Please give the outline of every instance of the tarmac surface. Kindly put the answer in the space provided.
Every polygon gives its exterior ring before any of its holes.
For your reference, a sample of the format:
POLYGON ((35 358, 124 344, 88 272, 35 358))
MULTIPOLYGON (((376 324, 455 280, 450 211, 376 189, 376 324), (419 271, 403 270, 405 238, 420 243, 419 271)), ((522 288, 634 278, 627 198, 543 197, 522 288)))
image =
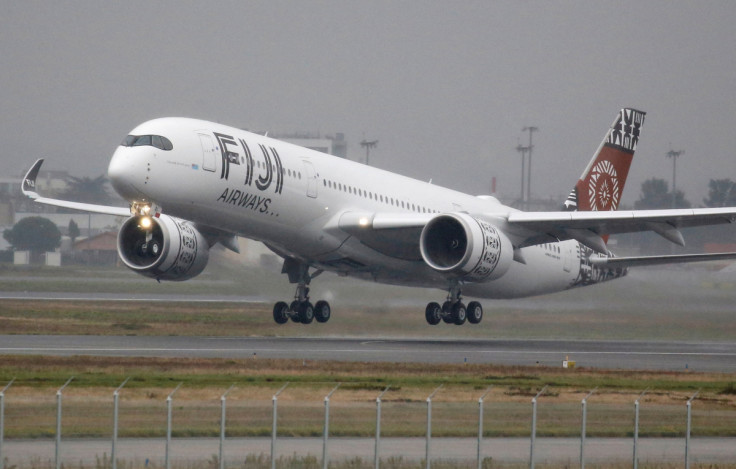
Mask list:
POLYGON ((579 367, 613 369, 717 372, 736 373, 736 342, 677 342, 619 341, 440 339, 355 338, 197 337, 151 336, 71 336, 49 335, 0 335, 0 354, 24 354, 68 356, 79 355, 138 357, 237 358, 276 358, 370 362, 467 363, 483 364, 562 366, 562 362, 568 357, 579 367))
MULTIPOLYGON (((633 457, 633 440, 628 438, 587 438, 585 444, 585 461, 590 463, 619 461, 630 465, 633 457)), ((683 463, 685 458, 685 438, 640 438, 638 444, 639 462, 683 463)), ((117 443, 117 459, 160 464, 165 459, 166 441, 161 438, 120 438, 117 443)), ((96 458, 111 454, 111 439, 69 439, 61 441, 60 458, 65 463, 96 464, 96 458)), ((491 458, 495 461, 525 463, 530 459, 530 438, 484 438, 481 447, 482 458, 491 458)), ((736 456, 736 438, 692 438, 690 442, 690 461, 705 463, 732 462, 736 456)), ((572 462, 576 467, 580 457, 580 438, 536 438, 534 454, 535 462, 572 462)), ((9 440, 3 444, 3 456, 8 458, 7 467, 34 459, 38 461, 53 460, 55 455, 54 440, 9 440)), ((216 438, 173 438, 170 448, 171 461, 211 461, 213 455, 218 455, 220 439, 216 438)), ((434 460, 477 461, 477 438, 430 438, 430 458, 434 460)), ((328 439, 327 454, 331 462, 359 457, 365 461, 373 461, 375 453, 375 438, 335 438, 328 439)), ((226 438, 223 450, 224 460, 229 463, 242 463, 247 455, 262 455, 267 462, 270 458, 271 438, 226 438)), ((384 460, 393 457, 411 461, 423 460, 426 453, 426 438, 381 438, 378 455, 384 460)), ((323 438, 280 438, 276 439, 275 454, 277 458, 310 455, 322 460, 323 438)))

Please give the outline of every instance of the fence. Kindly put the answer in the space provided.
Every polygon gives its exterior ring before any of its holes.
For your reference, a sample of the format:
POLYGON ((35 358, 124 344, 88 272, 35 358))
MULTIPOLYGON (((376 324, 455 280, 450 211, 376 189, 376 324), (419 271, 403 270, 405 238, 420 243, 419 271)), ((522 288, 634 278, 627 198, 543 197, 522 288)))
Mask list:
MULTIPOLYGON (((485 398, 491 393, 492 388, 478 391, 477 431, 474 455, 478 468, 482 468, 484 460, 491 457, 484 448, 484 440, 489 436, 483 424, 494 418, 494 412, 483 412, 489 405, 485 398)), ((457 389, 449 390, 440 385, 426 397, 426 410, 423 463, 427 469, 431 468, 433 462, 445 456, 435 451, 432 444, 433 401, 444 392, 456 393, 457 389)), ((523 405, 527 407, 526 423, 532 428, 529 434, 529 467, 534 469, 538 415, 538 405, 544 407, 545 396, 554 396, 554 392, 546 386, 524 405, 522 399, 513 405, 523 405)), ((327 469, 330 459, 330 409, 332 397, 341 394, 341 383, 334 383, 328 394, 323 394, 322 447, 322 468, 327 469)), ((275 469, 279 444, 284 444, 279 437, 279 397, 289 390, 290 384, 286 383, 271 397, 270 466, 275 469)), ((180 382, 166 397, 166 438, 164 458, 165 469, 170 469, 173 456, 172 444, 174 404, 177 391, 187 388, 180 382)), ((226 468, 227 412, 227 396, 236 388, 233 384, 220 396, 218 464, 220 469, 226 468)), ((376 469, 381 465, 381 440, 387 438, 382 433, 382 409, 389 386, 382 390, 375 398, 375 428, 373 460, 376 469)), ((119 398, 130 378, 128 378, 112 393, 113 411, 110 451, 112 468, 116 469, 118 460, 119 398)), ((73 383, 73 376, 56 393, 56 416, 54 464, 57 469, 61 467, 62 431, 62 411, 64 391, 73 383)), ((579 462, 581 469, 586 466, 586 439, 588 414, 587 403, 597 389, 593 389, 581 400, 579 448, 579 462)), ((689 469, 692 456, 691 445, 692 402, 699 396, 697 392, 687 398, 685 418, 684 459, 685 467, 689 469)), ((633 403, 634 410, 632 431, 633 467, 637 468, 639 461, 639 448, 640 402, 649 390, 644 390, 633 403)), ((12 391, 13 379, 0 392, 0 469, 4 469, 4 461, 9 455, 4 445, 5 425, 5 394, 12 391)), ((447 408, 442 418, 444 423, 450 414, 465 421, 462 425, 473 424, 467 403, 454 404, 447 408)), ((367 415, 366 404, 362 403, 359 410, 352 412, 350 419, 356 422, 358 413, 364 421, 367 415)), ((497 402, 493 410, 497 416, 506 407, 513 404, 497 402)), ((403 416, 409 415, 406 409, 398 409, 400 405, 408 404, 398 400, 394 409, 403 416)), ((413 401, 410 411, 414 415, 418 410, 417 403, 413 401)), ((572 406, 562 408, 567 415, 574 412, 572 406)), ((521 412, 514 412, 515 418, 523 420, 521 412)), ((153 419, 153 409, 143 412, 153 419)), ((309 412, 309 417, 313 422, 316 412, 309 412)), ((370 438, 359 432, 358 436, 365 440, 370 438)), ((89 406, 93 405, 92 400, 85 398, 89 406)), ((343 424, 340 434, 344 434, 346 428, 343 424)), ((288 408, 293 412, 299 405, 288 408)), ((76 409, 83 409, 85 405, 79 405, 76 409)), ((306 430, 313 437, 314 431, 306 430)), ((736 458, 736 448, 732 456, 736 458)), ((193 418, 188 423, 197 419, 193 418)))

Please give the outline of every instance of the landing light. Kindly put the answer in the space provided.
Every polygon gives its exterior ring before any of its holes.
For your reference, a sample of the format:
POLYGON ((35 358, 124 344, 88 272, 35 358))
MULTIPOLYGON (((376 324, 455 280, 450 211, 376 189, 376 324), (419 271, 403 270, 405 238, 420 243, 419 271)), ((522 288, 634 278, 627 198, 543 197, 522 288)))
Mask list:
POLYGON ((140 225, 142 228, 147 229, 151 227, 152 225, 152 221, 150 217, 146 216, 141 218, 140 225))
POLYGON ((369 222, 368 218, 364 217, 363 217, 359 219, 359 225, 364 227, 367 226, 368 226, 369 222))

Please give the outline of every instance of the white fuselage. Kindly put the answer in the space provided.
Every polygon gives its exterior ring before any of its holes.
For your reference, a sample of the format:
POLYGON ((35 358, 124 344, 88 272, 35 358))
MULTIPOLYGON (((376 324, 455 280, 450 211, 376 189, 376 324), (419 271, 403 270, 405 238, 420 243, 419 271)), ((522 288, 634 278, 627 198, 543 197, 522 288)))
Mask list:
MULTIPOLYGON (((476 197, 238 129, 204 121, 180 118, 166 118, 146 122, 132 131, 134 135, 163 135, 173 143, 171 151, 148 146, 119 147, 110 161, 109 176, 116 190, 128 201, 152 203, 166 214, 247 238, 262 241, 280 254, 294 257, 317 268, 384 283, 446 289, 449 281, 420 259, 391 257, 374 250, 338 227, 339 217, 346 212, 369 213, 392 213, 433 214, 457 212, 480 214, 495 221, 498 229, 504 232, 504 215, 515 210, 490 197, 476 197)), ((576 240, 521 248, 525 263, 514 262, 504 275, 490 282, 463 285, 463 293, 472 296, 491 298, 510 298, 555 292, 586 283, 583 249, 576 240)))

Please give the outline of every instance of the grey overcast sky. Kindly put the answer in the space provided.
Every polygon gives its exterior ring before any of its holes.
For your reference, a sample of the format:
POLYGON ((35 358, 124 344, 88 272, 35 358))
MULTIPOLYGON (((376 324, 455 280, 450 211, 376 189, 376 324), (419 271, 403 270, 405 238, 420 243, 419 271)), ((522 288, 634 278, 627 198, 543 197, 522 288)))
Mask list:
POLYGON ((110 155, 128 131, 142 121, 161 116, 189 116, 272 132, 308 131, 346 134, 351 159, 363 158, 359 142, 365 137, 381 141, 370 157, 373 165, 470 193, 488 193, 491 177, 497 177, 499 194, 517 195, 521 162, 514 147, 528 140, 521 127, 533 125, 542 129, 534 135, 533 195, 565 198, 620 108, 629 105, 649 113, 623 201, 631 205, 638 197, 642 181, 653 176, 671 180, 672 164, 664 155, 670 148, 686 150, 678 162, 678 183, 692 203, 701 204, 710 178, 736 178, 736 26, 736 1, 238 1, 65 1, 57 2, 0 0, 0 107, 1 172, 7 176, 19 175, 38 157, 46 157, 49 169, 66 169, 83 177, 105 173, 110 155))

